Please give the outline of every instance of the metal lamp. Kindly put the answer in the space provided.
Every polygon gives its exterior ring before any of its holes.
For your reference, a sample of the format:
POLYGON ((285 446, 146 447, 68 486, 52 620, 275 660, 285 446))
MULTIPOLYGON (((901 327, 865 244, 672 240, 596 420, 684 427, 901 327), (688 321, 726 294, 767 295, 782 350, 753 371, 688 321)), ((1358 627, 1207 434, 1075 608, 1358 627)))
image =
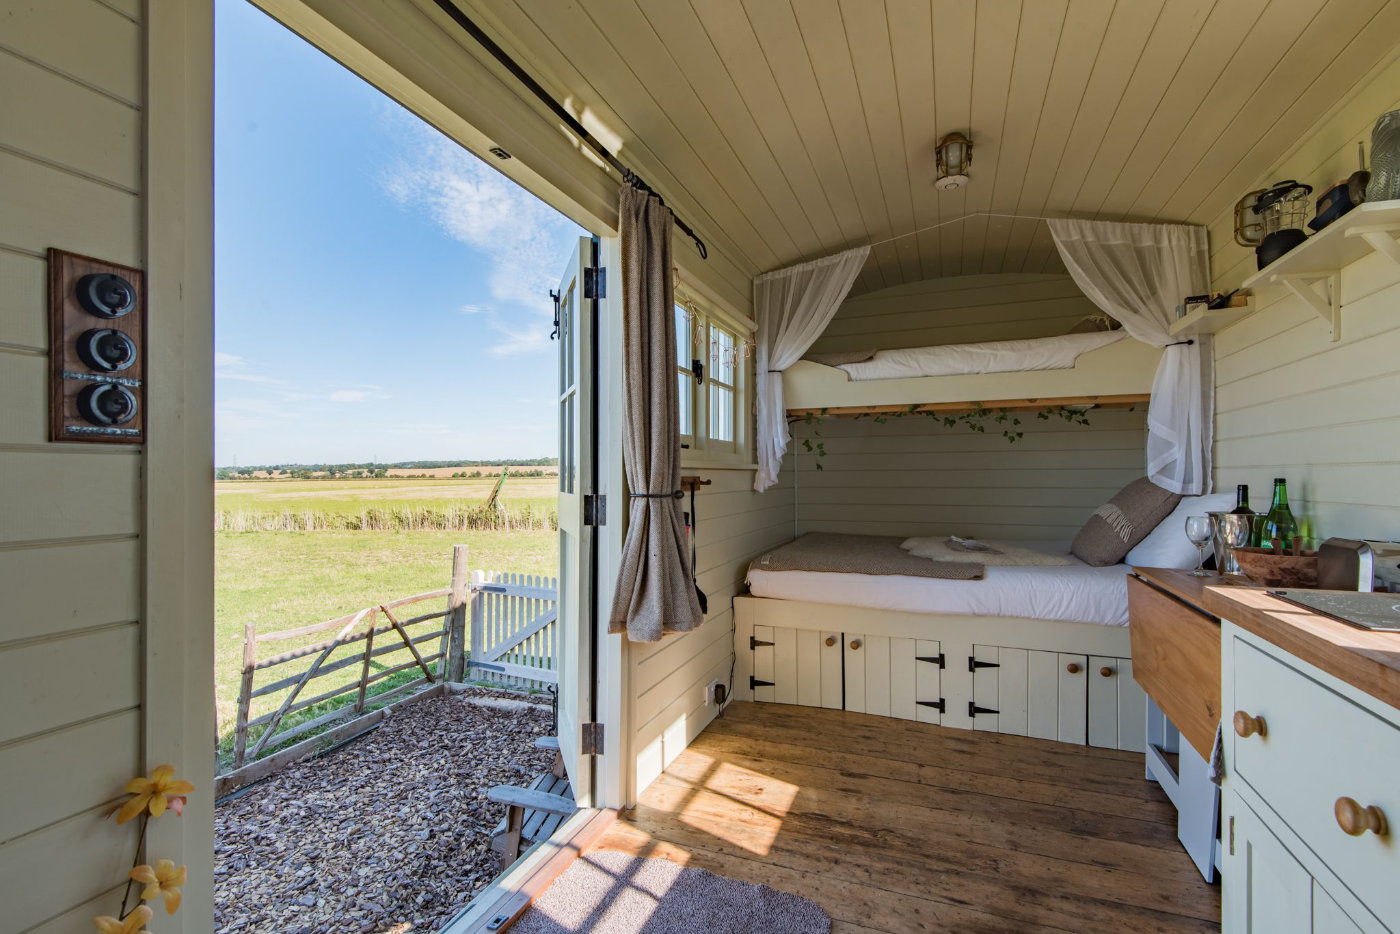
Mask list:
POLYGON ((972 141, 961 132, 953 132, 941 139, 936 148, 936 160, 938 176, 935 182, 936 188, 941 191, 957 190, 969 181, 968 173, 972 160, 972 141))

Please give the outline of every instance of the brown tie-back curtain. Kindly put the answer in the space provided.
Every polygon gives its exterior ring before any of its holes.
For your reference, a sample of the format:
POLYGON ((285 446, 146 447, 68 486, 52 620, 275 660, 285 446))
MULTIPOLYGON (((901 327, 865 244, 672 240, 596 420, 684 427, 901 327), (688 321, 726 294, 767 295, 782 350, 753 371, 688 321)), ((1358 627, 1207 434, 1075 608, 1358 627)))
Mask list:
POLYGON ((622 257, 621 281, 624 325, 624 412, 623 441, 625 476, 631 493, 628 529, 610 617, 610 631, 627 633, 632 641, 656 642, 666 633, 692 630, 704 622, 692 578, 680 500, 680 452, 676 342, 671 271, 672 213, 652 194, 624 184, 619 194, 619 228, 622 257))

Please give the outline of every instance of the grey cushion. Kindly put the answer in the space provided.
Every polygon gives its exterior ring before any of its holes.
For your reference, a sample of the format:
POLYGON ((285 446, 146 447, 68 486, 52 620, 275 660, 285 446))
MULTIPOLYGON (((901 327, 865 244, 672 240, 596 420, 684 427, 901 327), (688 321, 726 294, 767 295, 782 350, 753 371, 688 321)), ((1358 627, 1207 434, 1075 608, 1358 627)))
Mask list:
POLYGON ((1181 495, 1161 489, 1144 476, 1124 487, 1107 503, 1097 509, 1076 535, 1071 548, 1073 554, 1089 565, 1106 566, 1120 563, 1128 552, 1150 534, 1164 518, 1172 512, 1181 499, 1181 495))
POLYGON ((838 367, 842 365, 866 362, 874 358, 876 352, 872 350, 857 350, 855 351, 845 351, 818 353, 808 353, 803 359, 820 364, 832 367, 838 367))

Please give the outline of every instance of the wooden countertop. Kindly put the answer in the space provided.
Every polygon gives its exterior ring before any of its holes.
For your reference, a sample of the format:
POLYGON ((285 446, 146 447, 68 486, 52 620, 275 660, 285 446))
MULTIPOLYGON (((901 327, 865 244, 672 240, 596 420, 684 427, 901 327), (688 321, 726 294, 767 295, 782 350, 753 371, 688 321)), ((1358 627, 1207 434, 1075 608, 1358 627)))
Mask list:
POLYGON ((1259 589, 1215 585, 1207 581, 1203 596, 1203 605, 1209 612, 1228 620, 1392 707, 1400 708, 1400 633, 1378 633, 1352 626, 1280 600, 1259 589))

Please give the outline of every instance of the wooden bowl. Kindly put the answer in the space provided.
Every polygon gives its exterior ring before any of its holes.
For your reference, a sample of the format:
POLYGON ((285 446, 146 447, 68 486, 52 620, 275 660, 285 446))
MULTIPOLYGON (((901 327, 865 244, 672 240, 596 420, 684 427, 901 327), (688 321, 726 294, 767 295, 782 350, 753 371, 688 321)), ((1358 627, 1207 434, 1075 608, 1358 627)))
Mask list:
POLYGON ((1317 588, 1317 551, 1304 551, 1299 555, 1282 554, 1268 549, 1241 547, 1232 551, 1244 575, 1256 583, 1271 587, 1292 588, 1317 588))

